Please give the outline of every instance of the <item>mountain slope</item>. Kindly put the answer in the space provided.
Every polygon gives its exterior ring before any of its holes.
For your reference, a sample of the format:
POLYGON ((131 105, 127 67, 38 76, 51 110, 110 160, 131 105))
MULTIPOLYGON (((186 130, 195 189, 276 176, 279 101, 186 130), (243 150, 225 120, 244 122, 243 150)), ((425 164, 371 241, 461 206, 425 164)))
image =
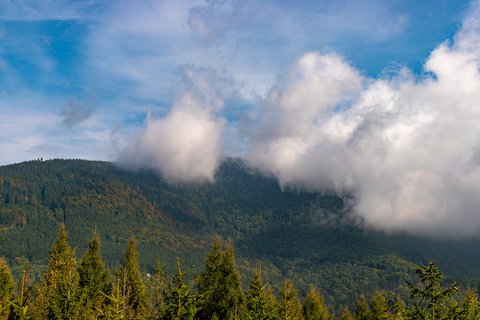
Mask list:
POLYGON ((280 189, 275 180, 248 169, 240 160, 230 159, 223 162, 217 171, 215 183, 169 184, 149 170, 130 172, 106 162, 67 160, 33 161, 0 167, 0 253, 11 260, 23 256, 43 264, 60 222, 66 223, 72 243, 77 246, 77 253, 82 254, 93 227, 102 235, 103 256, 111 268, 121 263, 126 243, 133 234, 138 238, 141 263, 144 270, 152 270, 159 258, 167 268, 172 268, 175 257, 179 255, 185 264, 201 266, 204 253, 215 233, 234 239, 242 272, 247 273, 262 262, 262 267, 268 270, 270 278, 291 276, 304 291, 312 283, 320 287, 330 300, 335 298, 337 303, 346 303, 362 290, 372 291, 376 288, 399 289, 411 275, 411 262, 424 262, 428 259, 435 259, 442 269, 452 276, 468 278, 468 283, 480 278, 478 240, 458 242, 437 241, 402 235, 387 235, 377 231, 367 231, 350 218, 340 197, 280 189))

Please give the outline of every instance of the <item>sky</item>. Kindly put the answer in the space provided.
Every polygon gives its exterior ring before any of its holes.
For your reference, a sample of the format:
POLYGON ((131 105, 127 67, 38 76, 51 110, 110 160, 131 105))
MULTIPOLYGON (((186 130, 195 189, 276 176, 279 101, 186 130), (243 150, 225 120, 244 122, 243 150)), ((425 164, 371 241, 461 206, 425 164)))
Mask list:
POLYGON ((277 178, 282 187, 352 196, 351 211, 373 228, 456 237, 480 236, 480 18, 480 2, 463 0, 347 0, 329 1, 227 0, 223 1, 151 0, 124 1, 70 0, 0 0, 0 165, 41 158, 76 158, 113 161, 130 168, 152 168, 171 182, 213 181, 216 168, 223 157, 242 157, 251 166, 277 178))

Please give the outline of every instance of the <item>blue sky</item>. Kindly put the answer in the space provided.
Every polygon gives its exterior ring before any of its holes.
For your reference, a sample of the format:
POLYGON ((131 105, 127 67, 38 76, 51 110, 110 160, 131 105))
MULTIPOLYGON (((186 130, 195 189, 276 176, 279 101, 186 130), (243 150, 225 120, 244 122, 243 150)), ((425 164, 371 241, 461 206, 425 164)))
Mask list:
MULTIPOLYGON (((116 153, 111 140, 114 132, 123 139, 143 127, 148 113, 159 116, 167 112, 184 89, 182 70, 187 67, 208 69, 224 77, 220 92, 227 103, 220 113, 234 122, 275 84, 277 77, 306 52, 339 53, 365 75, 376 77, 405 66, 420 74, 423 62, 438 44, 453 37, 469 8, 469 1, 453 0, 418 1, 410 0, 378 1, 374 0, 306 1, 64 1, 55 0, 31 1, 1 0, 0 8, 0 165, 37 158, 66 157, 113 160, 116 153)), ((236 153, 235 146, 229 146, 228 152, 236 153)))

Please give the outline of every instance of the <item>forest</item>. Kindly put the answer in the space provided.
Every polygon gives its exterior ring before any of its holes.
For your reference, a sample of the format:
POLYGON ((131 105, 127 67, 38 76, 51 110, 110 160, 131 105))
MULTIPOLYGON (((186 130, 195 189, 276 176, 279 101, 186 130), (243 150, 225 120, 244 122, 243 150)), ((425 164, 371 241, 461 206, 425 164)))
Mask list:
POLYGON ((100 295, 107 301, 119 301, 121 289, 126 290, 118 267, 125 264, 125 251, 133 236, 136 240, 138 265, 148 298, 149 314, 153 311, 155 296, 166 298, 165 291, 178 273, 197 300, 207 299, 200 292, 199 276, 207 270, 205 256, 209 256, 216 238, 229 239, 221 248, 234 247, 236 266, 240 275, 243 302, 246 298, 250 282, 257 274, 261 283, 278 304, 286 280, 297 289, 298 300, 302 305, 312 289, 321 297, 331 316, 339 317, 346 308, 354 316, 358 301, 364 301, 372 311, 377 300, 385 301, 390 316, 396 309, 408 311, 413 305, 409 283, 418 284, 419 276, 417 266, 428 265, 428 260, 436 261, 435 267, 443 272, 446 288, 456 282, 461 291, 451 295, 444 302, 448 307, 453 300, 462 308, 464 300, 480 288, 480 256, 478 239, 451 241, 404 234, 387 234, 366 227, 352 215, 344 199, 329 193, 316 193, 280 188, 276 180, 251 169, 239 159, 226 159, 217 170, 214 182, 175 184, 148 170, 130 171, 108 162, 57 159, 47 161, 37 160, 0 167, 0 252, 14 277, 16 299, 23 292, 30 292, 28 310, 38 310, 35 306, 44 306, 46 297, 40 293, 51 267, 52 244, 61 225, 68 229, 68 239, 79 265, 89 249, 87 244, 93 229, 101 236, 103 265, 108 270, 109 288, 100 295), (152 282, 161 269, 164 289, 154 291, 152 282))
POLYGON ((375 291, 368 300, 363 293, 354 305, 328 306, 316 286, 311 286, 306 296, 300 296, 291 279, 286 278, 279 283, 271 284, 263 280, 263 271, 259 265, 244 289, 237 265, 232 242, 216 237, 205 257, 203 272, 194 273, 177 259, 176 272, 168 275, 159 260, 154 274, 140 272, 138 260, 139 256, 135 238, 131 238, 125 251, 123 263, 112 270, 106 267, 101 255, 100 235, 94 230, 85 252, 80 259, 76 258, 75 249, 69 246, 66 228, 62 223, 48 256, 48 266, 38 282, 31 275, 27 263, 19 280, 14 278, 8 264, 4 258, 0 258, 0 319, 206 319, 302 319, 309 320, 318 319, 365 320, 388 319, 480 319, 480 302, 475 290, 461 291, 456 283, 444 284, 442 271, 432 262, 415 267, 416 282, 406 283, 409 293, 407 300, 392 292, 375 291))

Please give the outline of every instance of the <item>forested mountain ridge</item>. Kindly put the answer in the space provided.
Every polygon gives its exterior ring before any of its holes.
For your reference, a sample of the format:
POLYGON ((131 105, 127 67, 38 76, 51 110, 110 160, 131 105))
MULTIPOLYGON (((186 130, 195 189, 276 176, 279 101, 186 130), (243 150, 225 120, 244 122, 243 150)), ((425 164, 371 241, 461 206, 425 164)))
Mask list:
POLYGON ((145 170, 130 172, 107 162, 76 160, 33 161, 0 167, 0 255, 6 256, 13 265, 24 257, 38 264, 45 263, 59 224, 65 223, 71 243, 76 246, 78 256, 85 250, 84 244, 95 227, 102 238, 103 255, 108 265, 113 267, 121 262, 127 241, 132 235, 137 237, 141 267, 145 271, 152 271, 158 258, 168 267, 174 265, 175 257, 180 256, 185 265, 200 265, 214 234, 232 238, 236 249, 241 272, 246 273, 262 264, 272 278, 291 277, 304 293, 312 283, 320 288, 328 301, 334 299, 340 304, 356 298, 361 291, 371 292, 379 288, 402 290, 407 279, 412 276, 412 261, 417 263, 432 259, 450 276, 463 279, 466 284, 475 286, 480 275, 480 255, 477 251, 478 240, 458 242, 437 241, 402 235, 389 235, 364 229, 350 218, 340 197, 280 189, 276 181, 251 170, 238 159, 227 159, 218 168, 215 183, 169 184, 152 171, 145 170))

